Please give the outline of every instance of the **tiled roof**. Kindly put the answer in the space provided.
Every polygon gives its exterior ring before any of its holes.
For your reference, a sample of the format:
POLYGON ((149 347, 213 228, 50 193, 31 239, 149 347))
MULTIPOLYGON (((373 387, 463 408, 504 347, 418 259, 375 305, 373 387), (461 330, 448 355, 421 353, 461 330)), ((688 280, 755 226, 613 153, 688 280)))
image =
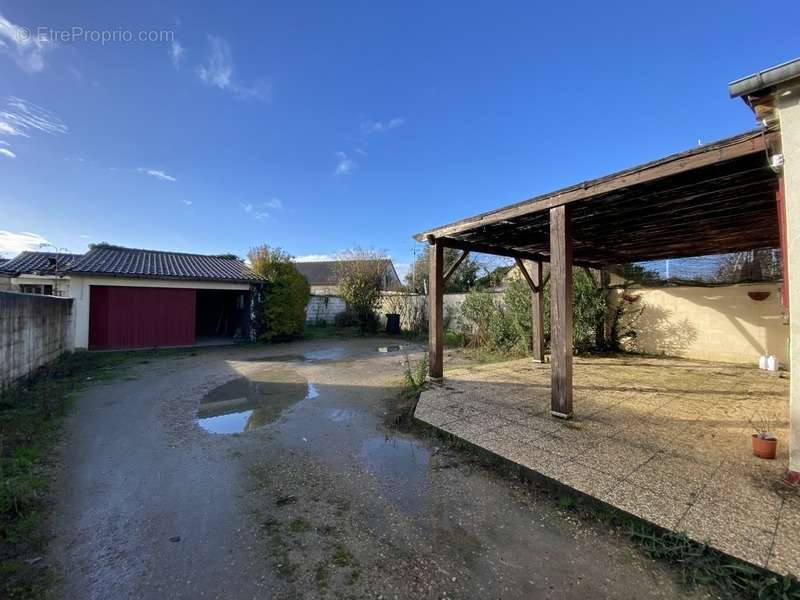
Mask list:
POLYGON ((216 256, 127 248, 103 245, 94 247, 68 269, 70 273, 125 277, 171 279, 253 283, 266 281, 237 258, 232 256, 216 256))
POLYGON ((48 252, 42 252, 24 251, 16 257, 0 265, 0 273, 15 276, 19 274, 29 274, 50 275, 54 274, 57 266, 59 273, 64 273, 76 259, 82 256, 78 254, 72 254, 48 252))
MULTIPOLYGON (((332 261, 302 262, 293 263, 296 268, 307 280, 310 285, 337 285, 339 280, 338 271, 338 267, 344 262, 354 262, 352 261, 341 261, 336 260, 332 261)), ((387 268, 392 262, 388 259, 381 259, 381 262, 386 263, 387 268)))

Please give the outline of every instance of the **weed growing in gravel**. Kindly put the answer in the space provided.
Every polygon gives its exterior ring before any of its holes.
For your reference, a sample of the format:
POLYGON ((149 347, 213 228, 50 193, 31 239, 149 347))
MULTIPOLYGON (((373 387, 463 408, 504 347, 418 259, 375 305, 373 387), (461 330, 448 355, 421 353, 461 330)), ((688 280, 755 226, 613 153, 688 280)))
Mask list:
POLYGON ((414 365, 406 352, 405 357, 404 388, 404 395, 409 398, 418 396, 422 390, 427 380, 427 376, 429 363, 429 357, 426 352, 420 360, 414 365))

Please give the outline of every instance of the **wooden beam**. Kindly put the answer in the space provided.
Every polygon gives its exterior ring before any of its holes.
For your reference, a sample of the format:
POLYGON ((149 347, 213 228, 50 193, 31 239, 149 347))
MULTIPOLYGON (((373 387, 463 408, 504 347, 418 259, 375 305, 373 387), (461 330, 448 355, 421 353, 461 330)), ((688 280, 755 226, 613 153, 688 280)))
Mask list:
POLYGON ((465 259, 470 255, 470 251, 465 249, 455 262, 451 266, 443 276, 443 283, 447 284, 447 282, 455 271, 465 259))
POLYGON ((545 359, 544 348, 543 293, 544 287, 544 283, 542 275, 542 263, 539 261, 533 263, 530 272, 532 283, 532 353, 534 362, 544 363, 545 359))
POLYGON ((572 414, 573 387, 572 382, 572 251, 570 206, 558 206, 550 210, 551 283, 551 415, 561 418, 570 418, 572 414))
POLYGON ((418 240, 424 240, 428 234, 436 237, 449 236, 481 226, 499 222, 534 212, 543 211, 628 187, 745 156, 765 152, 768 142, 780 134, 774 131, 765 133, 761 130, 756 130, 644 164, 600 178, 588 181, 486 213, 481 214, 413 236, 418 240))
MULTIPOLYGON (((446 237, 438 238, 429 235, 426 239, 430 243, 437 243, 449 248, 508 257, 513 258, 520 258, 524 260, 549 262, 550 258, 547 254, 538 253, 512 249, 505 247, 466 241, 446 237), (434 242, 429 241, 433 238, 434 242)), ((590 261, 579 261, 574 264, 581 266, 586 266, 592 268, 598 268, 602 263, 590 261)))
POLYGON ((531 260, 539 260, 546 259, 541 254, 522 252, 518 252, 501 246, 479 243, 468 242, 451 238, 435 238, 436 243, 440 244, 448 248, 470 251, 514 258, 518 257, 531 260))
MULTIPOLYGON (((532 293, 537 293, 539 290, 537 285, 535 284, 524 263, 523 260, 517 257, 515 260, 517 267, 528 284, 531 289, 532 293)), ((536 263, 541 264, 540 261, 535 261, 536 263)))
POLYGON ((439 243, 434 242, 430 249, 429 256, 429 284, 428 288, 429 310, 429 374, 432 379, 439 379, 443 377, 443 293, 444 283, 443 276, 444 246, 439 243))

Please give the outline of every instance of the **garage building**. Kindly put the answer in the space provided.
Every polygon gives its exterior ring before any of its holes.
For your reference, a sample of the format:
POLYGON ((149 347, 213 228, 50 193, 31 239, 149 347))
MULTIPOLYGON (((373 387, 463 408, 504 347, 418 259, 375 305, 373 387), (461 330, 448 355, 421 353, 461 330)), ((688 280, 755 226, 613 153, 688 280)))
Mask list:
POLYGON ((94 350, 159 347, 222 343, 251 337, 251 306, 253 293, 265 280, 234 255, 204 255, 136 249, 105 245, 96 245, 69 267, 70 294, 73 298, 74 347, 94 350))

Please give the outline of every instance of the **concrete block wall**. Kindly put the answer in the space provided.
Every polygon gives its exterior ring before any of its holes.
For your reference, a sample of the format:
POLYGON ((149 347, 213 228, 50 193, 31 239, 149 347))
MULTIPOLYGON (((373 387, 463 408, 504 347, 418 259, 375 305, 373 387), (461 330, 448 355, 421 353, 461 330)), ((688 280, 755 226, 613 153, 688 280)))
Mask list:
POLYGON ((340 313, 346 311, 346 305, 341 297, 333 295, 312 295, 307 306, 306 313, 306 322, 313 323, 322 323, 333 324, 336 316, 340 313))
POLYGON ((18 379, 29 374, 39 367, 57 358, 64 352, 72 348, 72 329, 71 325, 72 299, 12 292, 0 291, 0 389, 4 389, 18 379))

